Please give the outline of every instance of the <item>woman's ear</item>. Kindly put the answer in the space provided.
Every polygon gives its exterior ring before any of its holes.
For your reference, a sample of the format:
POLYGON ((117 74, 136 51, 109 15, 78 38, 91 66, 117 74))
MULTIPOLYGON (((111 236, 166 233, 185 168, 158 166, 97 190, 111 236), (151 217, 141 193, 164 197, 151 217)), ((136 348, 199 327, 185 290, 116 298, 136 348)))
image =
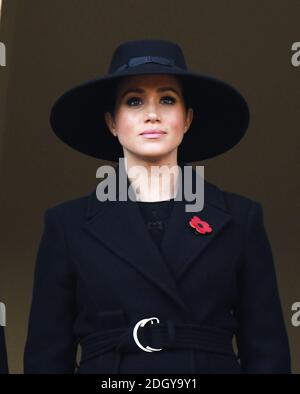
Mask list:
POLYGON ((113 118, 110 112, 106 112, 104 116, 105 117, 105 121, 107 125, 107 126, 112 134, 114 135, 112 136, 116 136, 115 123, 113 118))
POLYGON ((193 119, 193 108, 188 108, 186 119, 184 133, 186 133, 190 127, 191 124, 193 119))

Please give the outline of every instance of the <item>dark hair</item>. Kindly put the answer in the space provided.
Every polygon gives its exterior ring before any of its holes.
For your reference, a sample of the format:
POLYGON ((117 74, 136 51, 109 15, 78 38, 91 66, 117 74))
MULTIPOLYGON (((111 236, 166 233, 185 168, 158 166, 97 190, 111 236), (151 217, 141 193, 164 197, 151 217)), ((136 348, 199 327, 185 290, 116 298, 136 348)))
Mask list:
POLYGON ((119 84, 123 77, 119 78, 117 78, 112 81, 107 92, 106 99, 105 108, 105 112, 110 112, 112 115, 114 119, 115 116, 115 111, 116 99, 117 89, 119 84))
MULTIPOLYGON (((107 93, 105 108, 105 112, 110 112, 114 118, 115 115, 115 111, 116 97, 118 87, 120 83, 125 77, 121 77, 113 80, 110 85, 108 95, 107 93)), ((178 76, 176 76, 179 83, 181 87, 183 98, 184 103, 186 111, 187 112, 188 108, 192 108, 192 104, 189 96, 188 96, 186 92, 187 88, 186 83, 178 76)))

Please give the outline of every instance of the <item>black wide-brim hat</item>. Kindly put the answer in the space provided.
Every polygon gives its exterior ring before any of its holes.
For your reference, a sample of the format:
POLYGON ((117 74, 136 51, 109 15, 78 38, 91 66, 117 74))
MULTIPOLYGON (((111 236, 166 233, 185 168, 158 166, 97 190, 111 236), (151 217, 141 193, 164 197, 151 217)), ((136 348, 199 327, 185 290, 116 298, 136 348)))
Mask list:
POLYGON ((215 157, 229 150, 241 140, 249 126, 249 108, 243 96, 233 87, 226 83, 211 76, 195 73, 187 69, 183 53, 178 44, 169 41, 159 40, 140 40, 124 42, 117 47, 113 54, 108 73, 96 79, 85 82, 69 90, 59 97, 51 109, 50 120, 51 127, 55 133, 62 141, 78 151, 96 158, 118 162, 119 158, 123 156, 123 149, 117 138, 112 135, 105 122, 104 118, 115 84, 120 78, 133 75, 148 74, 169 74, 178 76, 183 83, 184 91, 184 96, 188 98, 189 104, 194 110, 193 120, 178 149, 178 162, 194 162, 215 157))

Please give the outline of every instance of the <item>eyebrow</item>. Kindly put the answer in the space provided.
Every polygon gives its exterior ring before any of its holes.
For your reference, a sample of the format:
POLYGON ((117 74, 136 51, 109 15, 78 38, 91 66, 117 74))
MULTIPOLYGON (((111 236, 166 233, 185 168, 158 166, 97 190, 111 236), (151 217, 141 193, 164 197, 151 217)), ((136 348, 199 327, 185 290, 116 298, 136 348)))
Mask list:
MULTIPOLYGON (((145 91, 144 89, 140 88, 131 88, 126 90, 122 93, 121 98, 123 98, 126 94, 131 93, 144 93, 145 91)), ((157 92, 160 92, 171 91, 180 96, 180 94, 177 89, 176 89, 172 87, 159 87, 161 88, 157 88, 157 92)))

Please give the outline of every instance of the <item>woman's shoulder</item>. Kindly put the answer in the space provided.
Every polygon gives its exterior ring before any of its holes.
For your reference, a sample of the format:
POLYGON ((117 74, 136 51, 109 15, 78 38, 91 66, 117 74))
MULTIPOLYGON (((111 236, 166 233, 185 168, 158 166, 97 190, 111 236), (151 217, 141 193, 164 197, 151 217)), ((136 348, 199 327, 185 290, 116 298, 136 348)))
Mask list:
POLYGON ((205 179, 204 184, 205 189, 217 190, 218 192, 223 194, 223 196, 227 198, 229 202, 237 204, 248 204, 259 203, 259 202, 256 198, 250 197, 251 196, 238 192, 240 191, 230 189, 226 187, 221 186, 209 180, 205 179))
MULTIPOLYGON (((229 190, 228 188, 224 187, 205 179, 204 184, 204 204, 212 205, 227 212, 236 217, 245 218, 253 208, 262 211, 262 204, 257 199, 234 190, 229 190)), ((94 209, 98 209, 100 201, 96 198, 96 190, 93 191, 85 195, 66 200, 59 203, 53 204, 46 209, 46 215, 53 214, 71 223, 78 220, 83 221, 94 209)))
POLYGON ((53 215, 65 220, 71 222, 79 218, 81 219, 85 217, 86 212, 89 202, 91 195, 94 194, 94 190, 93 192, 88 194, 76 197, 53 204, 47 207, 44 212, 45 216, 49 215, 53 215))
MULTIPOLYGON (((230 213, 234 216, 238 217, 242 217, 247 216, 250 211, 254 209, 262 210, 262 203, 258 201, 255 197, 251 197, 249 196, 234 190, 230 190, 227 188, 216 184, 209 181, 205 180, 204 196, 207 196, 209 204, 212 200, 212 204, 220 203, 217 205, 230 213)), ((206 197, 203 198, 206 199, 206 197)))

